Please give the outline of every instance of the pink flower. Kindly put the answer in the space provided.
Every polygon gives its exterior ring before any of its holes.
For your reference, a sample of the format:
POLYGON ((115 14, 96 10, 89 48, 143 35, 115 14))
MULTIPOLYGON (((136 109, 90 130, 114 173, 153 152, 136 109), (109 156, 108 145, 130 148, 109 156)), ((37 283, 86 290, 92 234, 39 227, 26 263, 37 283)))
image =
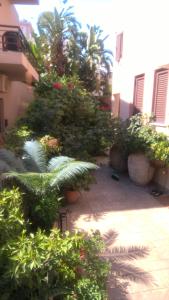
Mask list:
POLYGON ((57 82, 53 84, 53 88, 58 90, 62 89, 62 84, 59 82, 57 82))

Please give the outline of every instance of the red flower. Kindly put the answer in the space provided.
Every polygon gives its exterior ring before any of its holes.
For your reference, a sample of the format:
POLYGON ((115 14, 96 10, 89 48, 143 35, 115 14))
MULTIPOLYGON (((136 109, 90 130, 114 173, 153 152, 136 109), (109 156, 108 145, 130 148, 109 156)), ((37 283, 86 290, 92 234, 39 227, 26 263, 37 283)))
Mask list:
POLYGON ((80 249, 80 258, 82 261, 85 257, 86 253, 84 249, 80 249))
POLYGON ((62 89, 62 84, 59 82, 57 82, 53 84, 53 88, 58 90, 62 89))
POLYGON ((72 83, 68 83, 67 86, 69 90, 73 90, 74 88, 74 84, 72 83))
POLYGON ((112 109, 108 106, 102 105, 101 107, 100 105, 100 110, 105 111, 110 111, 112 109))

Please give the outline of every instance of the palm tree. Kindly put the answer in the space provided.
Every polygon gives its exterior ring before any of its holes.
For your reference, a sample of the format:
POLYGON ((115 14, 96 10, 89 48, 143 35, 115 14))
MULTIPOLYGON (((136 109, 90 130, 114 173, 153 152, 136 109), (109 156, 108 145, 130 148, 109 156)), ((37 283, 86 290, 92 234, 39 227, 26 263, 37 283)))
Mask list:
POLYGON ((107 76, 110 72, 112 64, 112 59, 113 53, 109 50, 105 49, 104 43, 108 36, 102 38, 102 31, 99 26, 91 26, 87 25, 88 32, 82 32, 75 30, 72 35, 68 42, 68 52, 69 62, 71 65, 70 69, 76 70, 80 78, 84 83, 86 88, 87 88, 91 91, 99 92, 101 88, 101 81, 103 86, 106 84, 107 76))
POLYGON ((48 69, 55 69, 60 77, 65 74, 65 70, 67 63, 66 46, 67 42, 72 35, 73 28, 77 28, 80 25, 76 20, 72 11, 72 7, 67 8, 63 8, 60 12, 55 8, 53 12, 45 12, 41 14, 38 20, 39 39, 43 40, 43 43, 41 43, 42 49, 46 54, 46 59, 48 62, 48 69))
POLYGON ((5 178, 15 178, 28 189, 28 190, 37 195, 44 195, 48 193, 52 193, 55 189, 58 191, 74 182, 78 177, 88 173, 90 170, 94 170, 98 168, 95 164, 87 162, 80 161, 76 161, 74 158, 70 158, 65 156, 53 157, 47 163, 47 160, 43 146, 37 141, 27 141, 24 145, 24 156, 20 159, 16 158, 12 152, 4 149, 0 149, 0 166, 4 166, 2 167, 9 172, 3 174, 5 178))

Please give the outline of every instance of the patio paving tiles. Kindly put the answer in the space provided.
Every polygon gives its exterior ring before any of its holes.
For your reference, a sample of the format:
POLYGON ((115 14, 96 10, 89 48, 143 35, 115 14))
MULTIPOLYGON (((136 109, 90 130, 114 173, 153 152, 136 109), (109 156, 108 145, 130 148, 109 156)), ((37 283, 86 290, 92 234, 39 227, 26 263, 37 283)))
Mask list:
MULTIPOLYGON (((149 189, 134 185, 126 176, 121 175, 119 181, 116 181, 111 178, 112 170, 104 164, 97 173, 97 184, 93 185, 89 192, 83 192, 78 203, 69 206, 70 216, 70 227, 72 230, 76 229, 88 231, 95 230, 99 230, 103 234, 111 230, 116 231, 118 235, 116 242, 113 246, 144 246, 149 248, 149 256, 131 262, 132 264, 148 272, 153 278, 153 284, 146 285, 138 283, 132 283, 128 288, 128 300, 169 300, 169 210, 168 205, 164 205, 157 199, 150 195, 149 189)), ((119 298, 110 294, 110 300, 122 300, 119 298)))

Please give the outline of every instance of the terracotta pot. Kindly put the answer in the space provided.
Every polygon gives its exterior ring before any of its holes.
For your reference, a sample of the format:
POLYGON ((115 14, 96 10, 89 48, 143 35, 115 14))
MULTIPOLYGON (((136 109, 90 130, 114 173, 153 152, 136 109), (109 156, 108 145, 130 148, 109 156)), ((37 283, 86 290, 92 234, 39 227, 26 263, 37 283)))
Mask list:
POLYGON ((116 147, 114 146, 110 149, 109 158, 109 163, 112 168, 119 172, 123 172, 127 171, 127 160, 123 153, 116 147))
POLYGON ((151 162, 154 167, 157 168, 164 168, 165 167, 165 163, 163 161, 159 160, 152 160, 151 162))
POLYGON ((137 184, 143 186, 147 184, 152 180, 154 173, 154 168, 151 164, 149 160, 144 154, 140 153, 136 154, 133 154, 129 155, 128 160, 128 170, 130 179, 137 184))
POLYGON ((80 197, 80 193, 77 191, 75 191, 71 190, 73 191, 69 190, 71 191, 66 191, 65 194, 66 201, 70 204, 76 203, 80 197))

